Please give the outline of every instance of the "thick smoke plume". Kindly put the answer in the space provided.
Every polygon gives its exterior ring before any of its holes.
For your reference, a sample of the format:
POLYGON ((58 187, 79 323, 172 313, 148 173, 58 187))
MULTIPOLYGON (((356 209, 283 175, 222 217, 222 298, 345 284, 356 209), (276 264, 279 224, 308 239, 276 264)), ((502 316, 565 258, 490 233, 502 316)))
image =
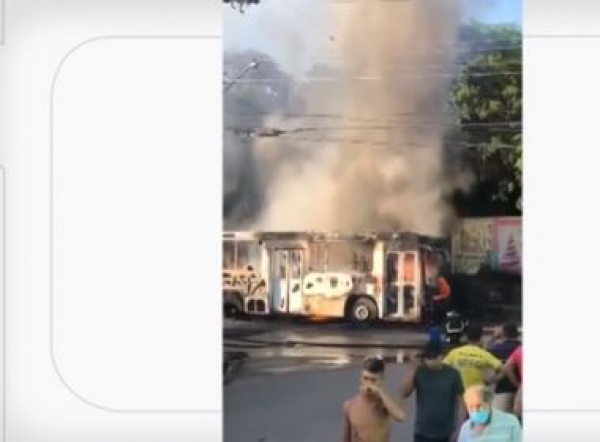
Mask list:
MULTIPOLYGON (((440 234, 453 216, 446 198, 457 188, 466 186, 467 181, 460 176, 450 177, 445 166, 444 136, 451 119, 446 110, 455 61, 454 47, 460 22, 460 13, 457 0, 382 1, 376 0, 357 0, 349 6, 346 14, 335 17, 335 49, 346 64, 334 74, 334 81, 312 82, 301 87, 304 115, 328 115, 332 117, 301 120, 301 126, 311 130, 272 138, 258 138, 253 143, 252 154, 263 188, 260 210, 253 227, 265 230, 320 230, 357 231, 403 229, 428 234, 440 234)), ((291 123, 276 114, 262 123, 266 126, 298 128, 298 122, 291 123)))
POLYGON ((260 213, 266 184, 266 174, 261 174, 261 164, 265 164, 266 158, 258 158, 255 154, 254 138, 241 136, 228 128, 254 128, 264 126, 267 115, 281 112, 288 108, 291 78, 279 70, 275 62, 265 54, 251 51, 226 54, 224 62, 227 80, 234 83, 224 95, 224 122, 226 129, 224 133, 224 216, 226 228, 247 228, 260 213), (258 87, 254 84, 235 83, 235 78, 243 73, 245 79, 254 79, 269 78, 278 82, 258 87), (247 69, 255 60, 261 63, 254 69, 247 69))

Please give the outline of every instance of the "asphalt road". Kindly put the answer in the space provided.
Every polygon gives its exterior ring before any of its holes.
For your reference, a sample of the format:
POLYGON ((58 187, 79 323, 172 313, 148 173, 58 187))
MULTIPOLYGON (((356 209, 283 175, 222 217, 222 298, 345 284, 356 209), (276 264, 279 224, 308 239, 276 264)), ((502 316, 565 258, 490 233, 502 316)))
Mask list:
POLYGON ((333 321, 317 323, 285 320, 276 321, 262 320, 252 321, 224 321, 224 349, 226 361, 232 355, 239 359, 240 354, 243 364, 237 364, 235 372, 226 374, 227 383, 242 377, 286 373, 291 371, 338 368, 360 362, 368 355, 376 355, 384 358, 386 362, 399 363, 407 360, 412 354, 420 352, 428 338, 428 333, 421 327, 393 324, 377 324, 364 328, 357 328, 346 323, 333 321))
MULTIPOLYGON (((396 392, 409 366, 404 362, 411 352, 415 352, 426 343, 428 335, 421 327, 383 324, 360 329, 341 322, 311 323, 291 321, 260 321, 224 321, 224 348, 226 354, 244 354, 245 358, 232 375, 227 377, 224 389, 224 430, 226 442, 331 442, 341 439, 342 403, 356 392, 361 362, 366 355, 380 355, 387 361, 387 384, 390 392, 396 392)), ((412 441, 414 403, 412 399, 405 403, 408 415, 406 423, 394 424, 392 441, 412 441)))
MULTIPOLYGON (((388 361, 387 383, 391 391, 397 391, 407 365, 398 364, 406 355, 407 348, 420 347, 427 339, 427 334, 415 327, 380 325, 363 329, 350 326, 342 322, 308 323, 304 321, 224 321, 224 347, 227 354, 244 354, 246 358, 227 379, 224 389, 224 422, 225 442, 327 442, 340 440, 342 419, 341 408, 344 401, 356 392, 361 362, 365 356, 375 354, 382 356, 388 361)), ((394 440, 409 440, 412 433, 412 400, 406 404, 409 413, 408 422, 394 425, 394 440)))
POLYGON ((319 369, 331 369, 361 362, 367 355, 377 355, 389 362, 401 362, 422 347, 427 339, 427 334, 413 328, 380 328, 358 329, 342 323, 308 324, 284 322, 241 322, 229 321, 224 330, 224 347, 226 357, 244 355, 243 365, 236 367, 234 375, 226 374, 226 382, 237 381, 241 377, 285 373, 293 371, 319 369))
POLYGON ((233 347, 254 346, 314 346, 335 348, 339 347, 402 348, 421 347, 428 336, 425 328, 408 325, 400 325, 391 326, 384 324, 377 324, 367 327, 356 327, 343 322, 322 322, 316 323, 296 321, 271 321, 259 320, 239 321, 225 320, 223 331, 224 345, 233 347))
MULTIPOLYGON (((266 375, 242 378, 224 388, 224 442, 329 442, 341 440, 342 416, 342 403, 356 392, 359 378, 360 366, 350 365, 340 368, 299 370, 275 375, 266 375)), ((414 401, 411 399, 404 404, 408 413, 407 422, 394 424, 391 441, 412 441, 414 401)), ((394 365, 387 366, 386 383, 390 392, 397 392, 401 381, 407 370, 407 365, 394 365)))

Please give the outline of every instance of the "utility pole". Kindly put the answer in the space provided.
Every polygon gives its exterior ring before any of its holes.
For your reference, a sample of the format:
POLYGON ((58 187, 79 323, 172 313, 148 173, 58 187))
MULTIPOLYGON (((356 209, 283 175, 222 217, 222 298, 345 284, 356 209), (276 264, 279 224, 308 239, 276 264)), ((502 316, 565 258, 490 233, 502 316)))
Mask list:
POLYGON ((262 62, 255 59, 253 59, 251 63, 246 66, 238 75, 228 82, 226 79, 223 92, 225 93, 235 85, 238 80, 239 80, 250 71, 259 67, 262 62))

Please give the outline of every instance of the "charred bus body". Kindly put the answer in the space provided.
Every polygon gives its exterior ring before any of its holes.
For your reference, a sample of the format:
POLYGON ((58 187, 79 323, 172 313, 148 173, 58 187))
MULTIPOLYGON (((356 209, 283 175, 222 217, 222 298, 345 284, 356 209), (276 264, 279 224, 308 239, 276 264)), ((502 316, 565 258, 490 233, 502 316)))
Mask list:
POLYGON ((431 296, 436 288, 436 279, 444 264, 443 249, 436 240, 409 233, 384 233, 348 235, 308 232, 226 232, 223 239, 223 288, 224 312, 228 317, 239 314, 262 315, 289 315, 346 318, 355 322, 368 322, 378 319, 383 320, 418 323, 426 317, 431 296))

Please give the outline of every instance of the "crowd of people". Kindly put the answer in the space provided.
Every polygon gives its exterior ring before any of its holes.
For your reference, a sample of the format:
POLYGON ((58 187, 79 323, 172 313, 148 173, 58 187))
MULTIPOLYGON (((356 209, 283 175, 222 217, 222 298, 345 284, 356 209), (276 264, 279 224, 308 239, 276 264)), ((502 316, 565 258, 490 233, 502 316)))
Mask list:
POLYGON ((482 345, 483 330, 480 324, 470 324, 466 331, 467 343, 445 353, 441 343, 430 339, 421 356, 411 361, 412 366, 400 385, 399 394, 392 394, 385 389, 383 380, 385 369, 384 361, 376 357, 367 358, 362 366, 360 390, 355 396, 344 403, 344 419, 343 442, 391 442, 391 420, 406 422, 406 415, 403 401, 414 395, 416 407, 413 442, 521 442, 522 411, 522 347, 517 326, 513 324, 507 324, 495 331, 487 346, 482 345))

